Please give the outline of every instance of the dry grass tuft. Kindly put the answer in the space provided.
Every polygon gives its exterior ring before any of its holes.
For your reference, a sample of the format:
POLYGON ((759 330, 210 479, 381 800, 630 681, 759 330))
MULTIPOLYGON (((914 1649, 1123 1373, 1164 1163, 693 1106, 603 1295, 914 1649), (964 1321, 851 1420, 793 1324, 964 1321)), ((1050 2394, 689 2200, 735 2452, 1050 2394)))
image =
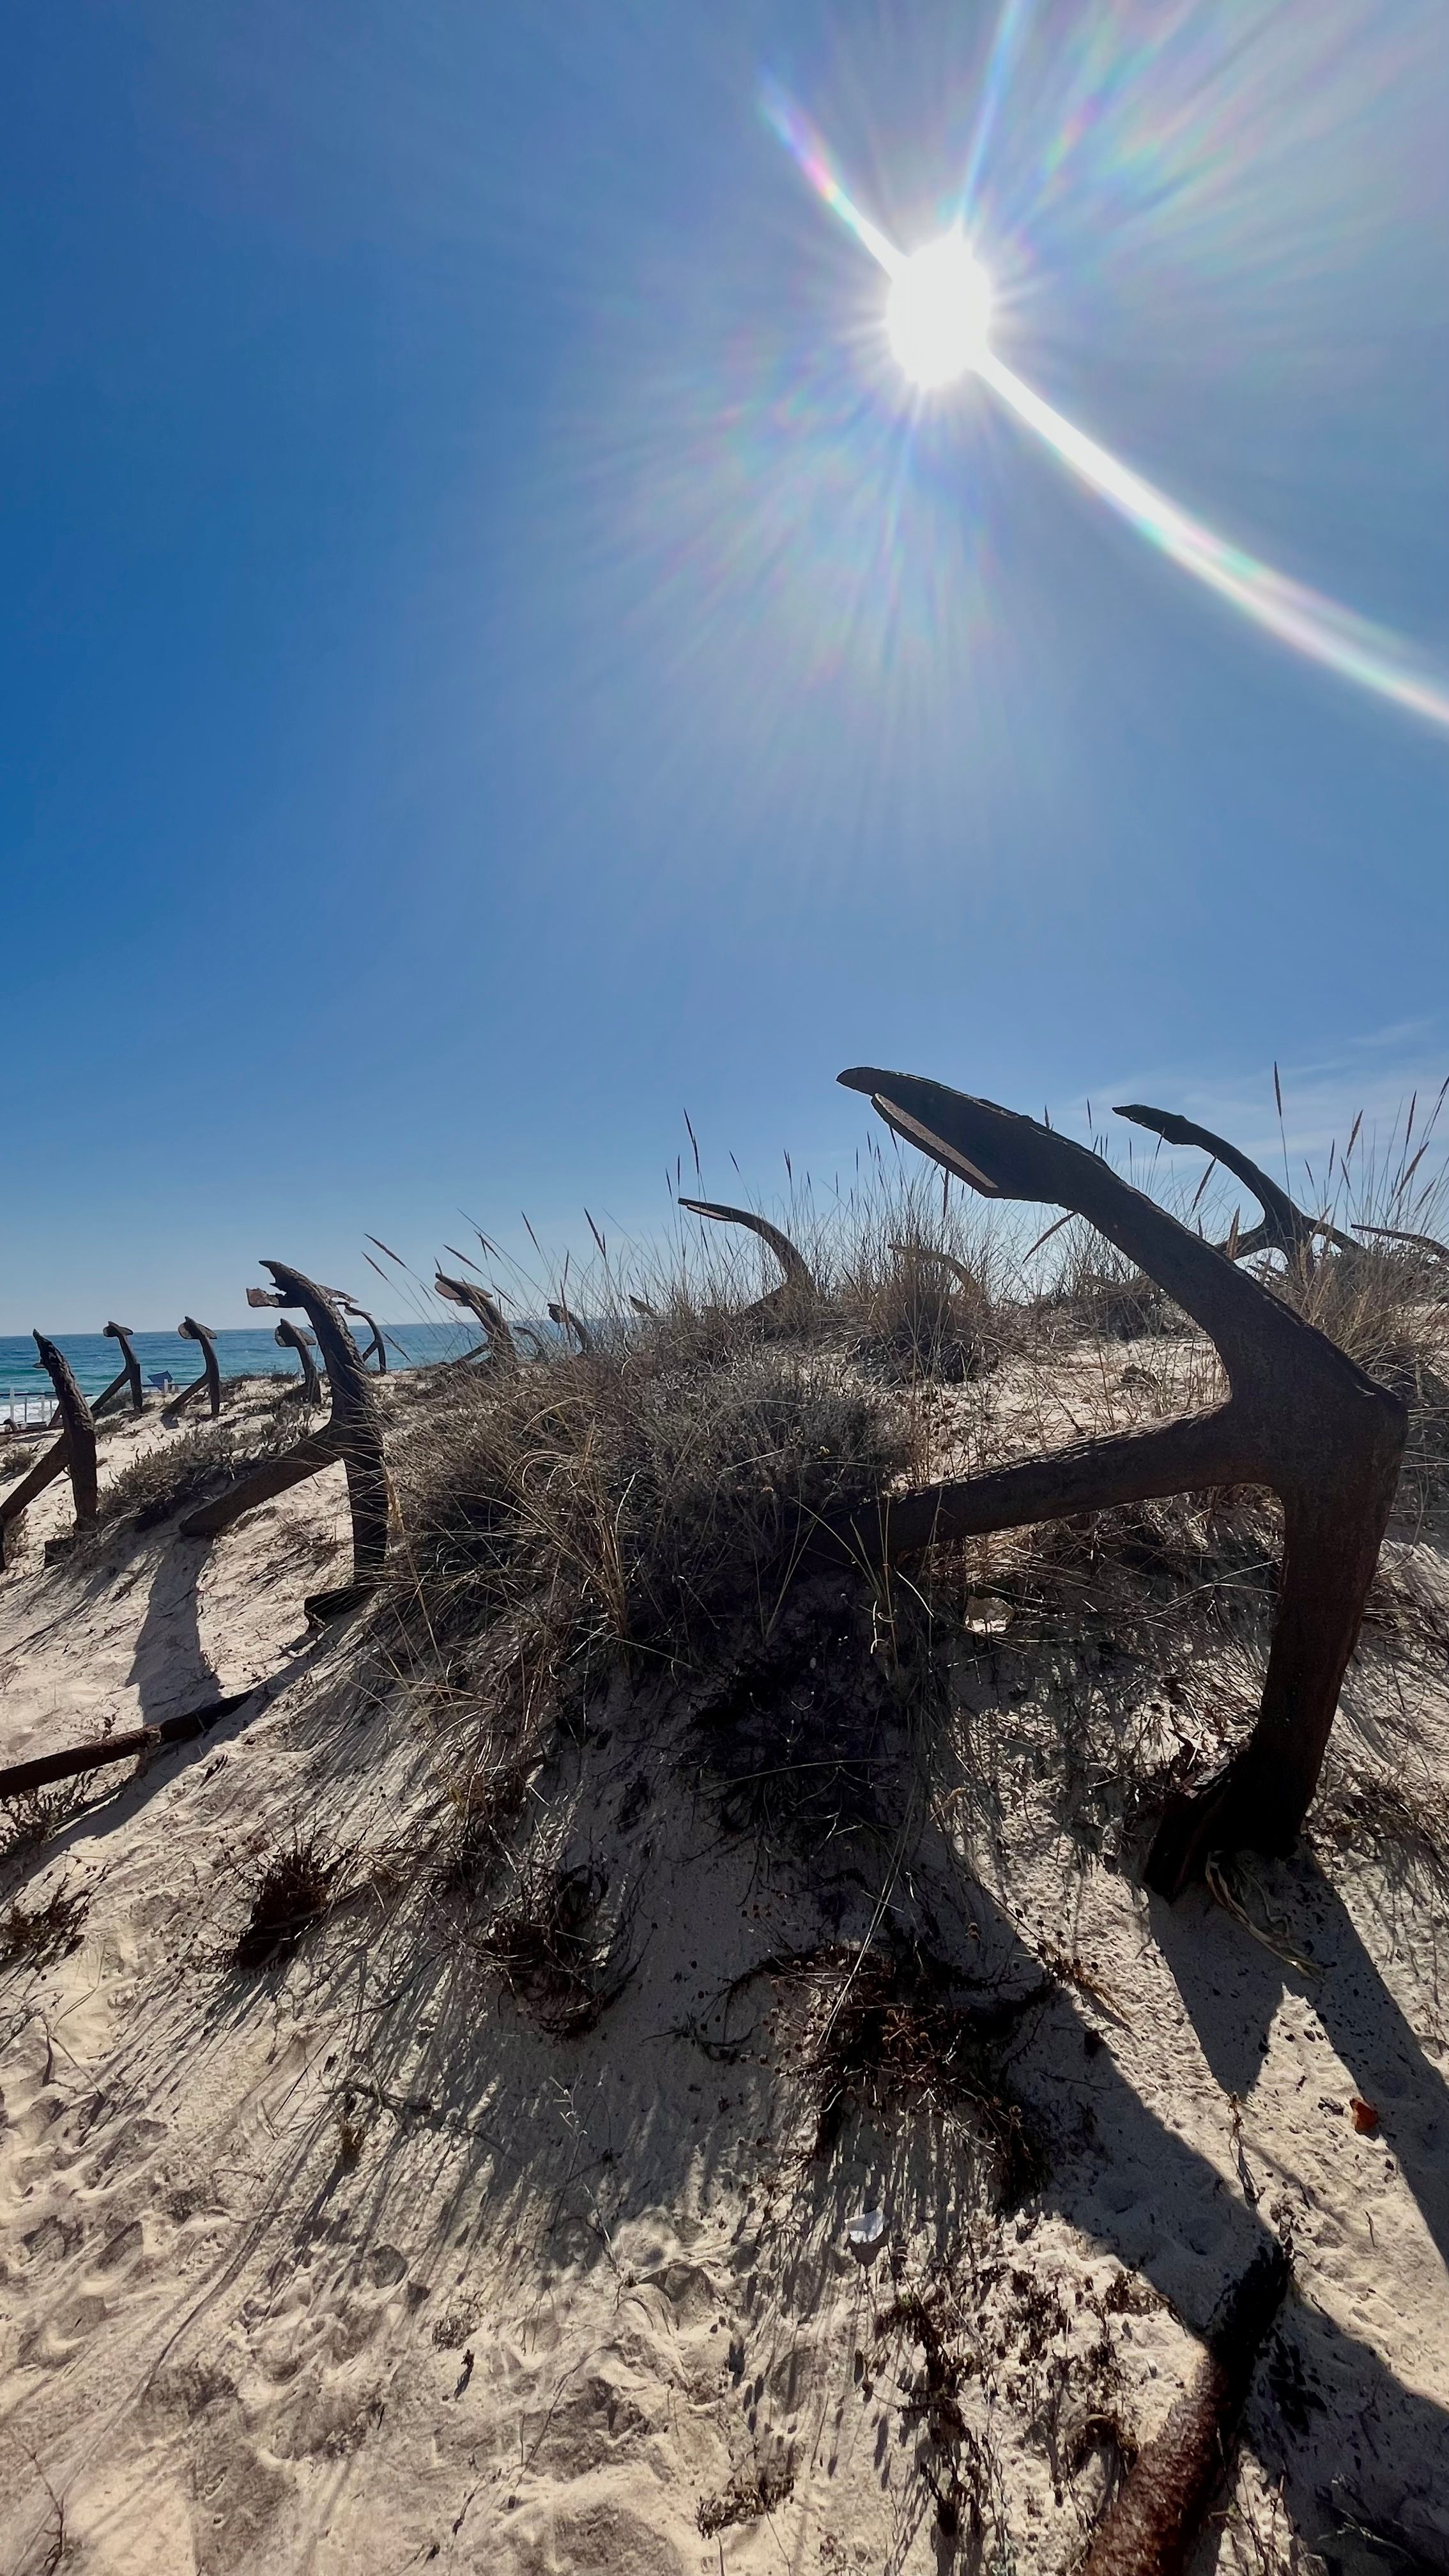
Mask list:
POLYGON ((1109 1343, 1178 1335, 1193 1328, 1163 1290, 1079 1219, 1066 1232, 1062 1265, 1051 1284, 1034 1302, 1034 1320, 1050 1341, 1073 1343, 1092 1338, 1109 1343))
POLYGON ((69 1892, 63 1879, 44 1903, 30 1909, 18 1902, 12 1904, 0 1926, 0 1966, 22 1965, 32 1968, 48 1966, 76 1949, 81 1942, 89 1901, 83 1891, 69 1892))
POLYGON ((446 1792, 452 1813, 437 1880, 440 1894, 472 1897, 487 1887, 507 1853, 509 1834, 527 1804, 530 1788, 546 1748, 540 1743, 520 1745, 489 1740, 475 1749, 470 1760, 446 1781, 446 1792))
POLYGON ((366 2141, 367 2132, 365 2122, 356 2109, 354 2097, 349 2092, 338 2113, 336 2127, 338 2160, 343 2169, 354 2169, 360 2160, 366 2141))
POLYGON ((269 1408, 258 1421, 254 1416, 243 1425, 223 1419, 197 1426, 166 1443, 147 1450, 120 1471, 101 1491, 97 1531, 107 1537, 123 1522, 144 1533, 221 1490, 237 1476, 290 1448, 298 1435, 296 1422, 269 1408))
POLYGON ((324 1858, 315 1839, 298 1840, 269 1859, 254 1896, 248 1922, 239 1937, 233 1955, 237 1965, 249 1968, 265 1967, 290 1959, 308 1929, 326 1912, 332 1883, 341 1860, 324 1858))
POLYGON ((984 1280, 966 1266, 926 1243, 910 1241, 888 1246, 888 1262, 853 1285, 863 1313, 856 1355, 888 1383, 912 1385, 923 1379, 951 1385, 981 1376, 1001 1357, 1001 1334, 984 1280))
POLYGON ((9 1858, 16 1853, 37 1850, 59 1833, 83 1805, 92 1775, 80 1774, 48 1789, 30 1791, 0 1802, 9 1832, 0 1848, 0 1858, 9 1858))
POLYGON ((1408 1876, 1418 1885, 1427 1904, 1440 1909, 1449 1897, 1449 1794, 1434 1780, 1330 1759, 1312 1821, 1315 1836, 1373 1861, 1395 1876, 1408 1876))
POLYGON ((1046 1977, 1021 1997, 970 1991, 960 1969, 912 1941, 861 1950, 834 1944, 794 1959, 767 1963, 770 1975, 808 1986, 811 2001, 802 2049, 806 2073, 818 2106, 815 2153, 830 2154, 852 2110, 891 2120, 903 2108, 967 2125, 978 2143, 997 2205, 1009 2208, 1040 2182, 1045 2170, 1044 2151, 1009 2083, 1005 2061, 1024 2016, 1054 1992, 1055 1980, 1046 1977))
POLYGON ((893 1599, 847 1569, 839 1575, 794 1586, 764 1636, 744 1626, 719 1655, 716 1674, 693 1699, 694 1732, 717 1792, 719 1821, 726 1836, 759 1835, 808 1855, 861 1831, 879 1838, 898 1811, 900 1784, 913 1773, 917 1724, 927 1736, 940 1713, 941 1674, 936 1664, 931 1616, 913 1589, 893 1599))
POLYGON ((907 1438, 886 1397, 872 1392, 838 1354, 743 1347, 722 1356, 701 1356, 698 1337, 666 1323, 622 1349, 550 1360, 504 1379, 453 1376, 403 1445, 394 1474, 408 1544, 394 1595, 404 1629, 415 1644, 448 1649, 526 1603, 551 1633, 557 1663, 590 1672, 619 1652, 674 1671, 699 1665, 741 1615, 768 1616, 782 1536, 795 1515, 876 1493, 904 1461, 907 1438))
MULTIPOLYGON (((945 2283, 935 2282, 923 2290, 909 2290, 887 2304, 875 2318, 875 2339, 878 2348, 903 2335, 921 2349, 923 2368, 915 2385, 906 2384, 903 2421, 909 2427, 923 2426, 937 2450, 951 2450, 969 2440, 958 2395, 964 2382, 977 2368, 975 2353, 958 2333, 945 2283)), ((980 2529, 981 2495, 978 2488, 973 2495, 972 2526, 980 2529)))
POLYGON ((710 2537, 722 2531, 770 2515, 793 2494, 795 2483, 794 2471, 787 2466, 776 2470, 765 2468, 746 2478, 737 2478, 717 2496, 699 2499, 697 2522, 701 2536, 710 2537))
POLYGON ((566 1863, 555 1845, 542 1840, 528 1847, 516 1867, 512 1892, 476 1940, 477 1951, 501 1974, 507 1987, 541 2029, 557 2039, 580 2037, 593 2028, 626 1984, 631 1970, 613 1965, 619 1944, 599 1928, 599 1913, 609 1888, 606 1874, 591 1863, 566 1863))

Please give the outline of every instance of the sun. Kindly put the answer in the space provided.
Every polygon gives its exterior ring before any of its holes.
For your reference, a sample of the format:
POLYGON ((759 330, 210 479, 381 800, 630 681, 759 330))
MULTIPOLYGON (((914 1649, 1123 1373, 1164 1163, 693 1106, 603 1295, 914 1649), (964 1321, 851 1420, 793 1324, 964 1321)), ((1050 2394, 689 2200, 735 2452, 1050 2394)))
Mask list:
POLYGON ((992 293, 985 273, 958 232, 951 232, 904 259, 895 274, 887 303, 886 326, 892 352, 907 376, 924 391, 948 385, 985 359, 992 293))

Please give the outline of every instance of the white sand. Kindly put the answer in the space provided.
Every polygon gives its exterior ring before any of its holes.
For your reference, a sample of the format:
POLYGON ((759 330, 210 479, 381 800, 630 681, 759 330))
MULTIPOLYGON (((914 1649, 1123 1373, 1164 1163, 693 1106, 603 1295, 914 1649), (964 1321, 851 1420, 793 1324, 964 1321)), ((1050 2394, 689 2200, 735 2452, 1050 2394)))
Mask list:
MULTIPOLYGON (((872 2320, 905 2293, 925 2290, 952 2327, 993 2568, 1068 2569, 1100 2504, 1110 2458, 1090 2419, 1105 2404, 1139 2440, 1159 2423, 1193 2363, 1192 2336, 1271 2223, 1292 2233, 1296 2287, 1255 2381, 1240 2464, 1196 2564, 1258 2570, 1333 2532, 1329 2508, 1396 2525, 1430 2566, 1449 2570, 1449 2134, 1436 1914, 1409 1882, 1320 1842, 1248 1894, 1322 1970, 1298 1973, 1200 1895, 1170 1912, 1062 1841, 1048 1780, 1004 1759, 1013 1792, 969 1879, 941 1834, 910 1886, 955 1946, 1023 1992, 1048 1950, 1080 1971, 1025 2025, 1016 2081, 1050 2137, 1050 2177, 1016 2214, 990 2214, 969 2127, 921 2115, 853 2120, 825 2160, 798 2071, 803 1992, 755 1979, 725 2012, 722 1989, 767 1954, 869 1931, 868 1891, 724 1839, 708 1787, 692 1788, 683 1715, 610 1708, 609 1742, 563 1757, 546 1783, 572 1852, 604 1867, 628 1986, 584 2038, 544 2036, 469 1947, 467 1911, 437 1898, 422 1926, 408 1889, 442 1758, 412 1717, 359 1687, 350 1632, 308 1644, 301 1599, 348 1565, 342 1477, 332 1470, 204 1550, 164 1531, 46 1570, 39 1541, 69 1521, 65 1486, 32 1510, 24 1560, 0 1581, 0 1761, 136 1724, 290 1671, 276 1698, 191 1746, 92 1780, 88 1803, 45 1844, 5 1863, 3 1905, 85 1893, 80 1945, 47 1967, 0 1970, 0 2566, 163 2576, 302 2569, 370 2576, 434 2564, 518 2576, 768 2569, 916 2572, 974 2563, 968 2534, 954 2556, 920 2463, 942 2465, 908 2402, 923 2353, 899 2325, 878 2342, 872 2320), (345 1857, 339 1906, 285 1967, 245 1974, 229 1961, 265 1856, 309 1833, 345 1857), (702 2534, 700 2503, 762 2477, 794 2478, 768 2511, 702 2534), (888 2248, 866 2273, 843 2247, 845 2221, 867 2204, 887 2213, 888 2248), (1355 2093, 1379 2107, 1378 2134, 1353 2129, 1355 2093)), ((1449 1693, 1417 1689, 1402 1712, 1388 1661, 1352 1688, 1336 1734, 1343 1751, 1449 1788, 1449 1693)), ((962 1688, 978 1745, 1024 1743, 1039 1676, 1005 1652, 962 1688)), ((1416 1579, 1449 1604, 1447 1569, 1427 1542, 1412 1552, 1416 1579)), ((129 1430, 104 1444, 108 1471, 134 1447, 129 1430)))

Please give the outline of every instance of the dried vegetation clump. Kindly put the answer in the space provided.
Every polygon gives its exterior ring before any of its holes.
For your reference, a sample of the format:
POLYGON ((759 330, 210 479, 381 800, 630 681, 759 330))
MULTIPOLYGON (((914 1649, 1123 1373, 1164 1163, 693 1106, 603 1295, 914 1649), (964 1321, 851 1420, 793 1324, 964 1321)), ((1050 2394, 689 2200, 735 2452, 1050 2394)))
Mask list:
POLYGON ((39 1849, 61 1831, 85 1801, 88 1775, 80 1774, 51 1787, 20 1793, 0 1803, 5 1822, 4 1840, 0 1842, 0 1860, 39 1849))
POLYGON ((76 1949, 82 1940, 89 1900, 81 1890, 70 1891, 62 1878, 45 1901, 29 1908, 17 1901, 11 1905, 0 1924, 0 1967, 23 1966, 37 1969, 54 1963, 76 1949))
POLYGON ((237 1476, 290 1448, 297 1436, 296 1415, 281 1412, 281 1399, 267 1398, 241 1419, 220 1419, 195 1426, 167 1442, 144 1450, 101 1488, 97 1532, 106 1537, 125 1524, 140 1532, 149 1531, 223 1489, 237 1476))
POLYGON ((857 2355, 857 2374, 878 2382, 892 2372, 902 2433, 922 2437, 916 2465, 935 2503, 937 2528, 946 2543, 990 2541, 1005 2562, 1010 2540, 997 2442, 999 2421, 1009 2411, 1024 2425, 1029 2446, 1045 2458, 1057 2506, 1070 2499, 1085 2526, 1100 2517, 1136 2456, 1136 2442, 1123 2417, 1120 2364, 1110 2320, 1161 2306, 1156 2294, 1125 2274, 1079 2293, 1069 2309, 1055 2281, 1005 2255, 981 2229, 938 2257, 912 2282, 894 2265, 900 2285, 876 2310, 870 2347, 857 2355))
POLYGON ((265 1866, 254 1895, 248 1920, 235 1945, 234 1958, 238 1966, 254 1969, 280 1963, 291 1957, 307 1931, 325 1914, 340 1860, 325 1856, 315 1838, 296 1837, 291 1846, 275 1853, 265 1866))
POLYGON ((952 1385, 984 1375, 1002 1356, 1001 1323, 983 1275, 954 1253, 915 1239, 888 1245, 886 1260, 862 1264, 844 1287, 841 1303, 857 1303, 861 1315, 855 1354, 885 1382, 908 1386, 925 1379, 952 1385))
POLYGON ((557 1638, 560 1661, 589 1676, 613 1653, 678 1672, 697 1665, 741 1613, 756 1614, 777 1578, 782 1539, 797 1518, 875 1494, 902 1468, 908 1443, 890 1402, 829 1347, 704 1348, 667 1324, 593 1356, 557 1357, 508 1378, 450 1379, 435 1408, 415 1420, 393 1470, 408 1541, 394 1595, 407 1634, 434 1647, 453 1645, 527 1604, 557 1638))
POLYGON ((1060 1271, 1033 1303, 1033 1320, 1037 1333, 1051 1345, 1069 1347, 1091 1337, 1109 1344, 1179 1336, 1195 1330, 1158 1285, 1079 1220, 1073 1221, 1060 1271))
POLYGON ((1449 1902, 1449 1796, 1439 1782, 1402 1769, 1393 1771, 1331 1754, 1312 1822, 1313 1838, 1375 1864, 1392 1884, 1404 1886, 1437 1919, 1449 1902))
MULTIPOLYGON (((614 1688, 658 1712, 682 1699, 722 1833, 764 1835, 801 1855, 839 1835, 894 1831, 907 1778, 953 1805, 953 1827, 969 1845, 1024 1795, 1048 1806, 1071 1840, 1115 1862, 1169 1794, 1217 1766, 1253 1713, 1275 1610, 1281 1549, 1280 1505, 1256 1488, 1191 1493, 937 1551, 902 1581, 848 1566, 831 1579, 788 1580, 791 1542, 813 1517, 934 1475, 963 1475, 1065 1440, 1172 1418, 1221 1400, 1224 1380, 1212 1345, 1156 1288, 1075 1220, 1053 1248, 1054 1275, 931 1206, 885 1196, 840 1243, 799 1229, 817 1288, 730 1310, 751 1281, 651 1282, 648 1300, 571 1295, 591 1313, 587 1354, 552 1344, 525 1366, 451 1367, 398 1402, 391 1464, 403 1533, 379 1636, 445 1741, 446 1847, 432 1883, 444 1896, 491 1904, 490 1952, 522 2001, 542 2016, 594 2011, 600 1981, 579 1912, 590 1863, 529 1840, 561 1733, 577 1744, 614 1688)), ((1265 1281, 1409 1398, 1413 1418, 1399 1526, 1410 1536, 1436 1506, 1449 1445, 1445 1266, 1397 1244, 1297 1267, 1259 1262, 1265 1281)), ((1386 1562, 1360 1656, 1411 1635, 1425 1650, 1438 1613, 1386 1562)), ((965 2015, 943 2062, 965 2068, 970 2014, 965 2015)), ((1002 2133, 1003 2170, 1021 2155, 1002 2133)))
POLYGON ((613 1966, 620 1944, 600 1928, 599 1914, 610 1885, 605 1871, 586 1862, 568 1862, 558 1848, 536 1842, 526 1847, 507 1897, 476 1938, 476 1951, 501 1973, 505 1985, 541 2028, 556 2038, 577 2038, 594 2026, 628 1980, 629 1968, 613 1966))
POLYGON ((1415 1532, 1431 1522, 1449 1495, 1449 1263, 1436 1261, 1413 1248, 1389 1244, 1279 1274, 1277 1288, 1307 1320, 1340 1345, 1363 1369, 1404 1398, 1411 1416, 1396 1513, 1397 1528, 1415 1532))
POLYGON ((767 2517, 791 2497, 795 2486, 794 2472, 788 2466, 773 2470, 765 2466, 750 2476, 737 2479, 718 2495, 700 2500, 696 2519, 701 2536, 709 2537, 747 2522, 767 2517))
POLYGON ((962 1970, 916 1941, 900 1940, 859 1951, 836 1945, 775 1966, 772 1973, 803 1985, 810 1999, 801 2055, 818 2107, 815 2153, 830 2154, 851 2111, 864 2109, 882 2120, 920 2111, 967 2126, 980 2148, 991 2196, 998 2207, 1013 2207, 1045 2172, 1045 2151, 1010 2083, 1009 2058, 1026 2016, 1054 1991, 1054 1979, 1045 1976, 1019 1996, 970 1989, 962 1970))

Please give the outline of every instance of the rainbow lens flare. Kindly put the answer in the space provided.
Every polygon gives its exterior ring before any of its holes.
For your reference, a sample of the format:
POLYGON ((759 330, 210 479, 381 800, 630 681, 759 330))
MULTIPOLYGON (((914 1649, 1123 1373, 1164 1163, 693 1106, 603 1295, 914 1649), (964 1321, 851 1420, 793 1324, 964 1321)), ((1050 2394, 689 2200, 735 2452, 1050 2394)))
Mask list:
POLYGON ((764 100, 766 114, 810 184, 892 280, 885 325, 893 352, 907 375, 923 392, 936 391, 971 371, 1094 493, 1171 560, 1306 658, 1440 726, 1449 727, 1449 683, 1398 637, 1280 572, 1215 533, 1060 414, 996 357, 987 344, 990 284, 960 230, 910 256, 900 251, 850 197, 822 139, 801 111, 775 89, 764 100))

